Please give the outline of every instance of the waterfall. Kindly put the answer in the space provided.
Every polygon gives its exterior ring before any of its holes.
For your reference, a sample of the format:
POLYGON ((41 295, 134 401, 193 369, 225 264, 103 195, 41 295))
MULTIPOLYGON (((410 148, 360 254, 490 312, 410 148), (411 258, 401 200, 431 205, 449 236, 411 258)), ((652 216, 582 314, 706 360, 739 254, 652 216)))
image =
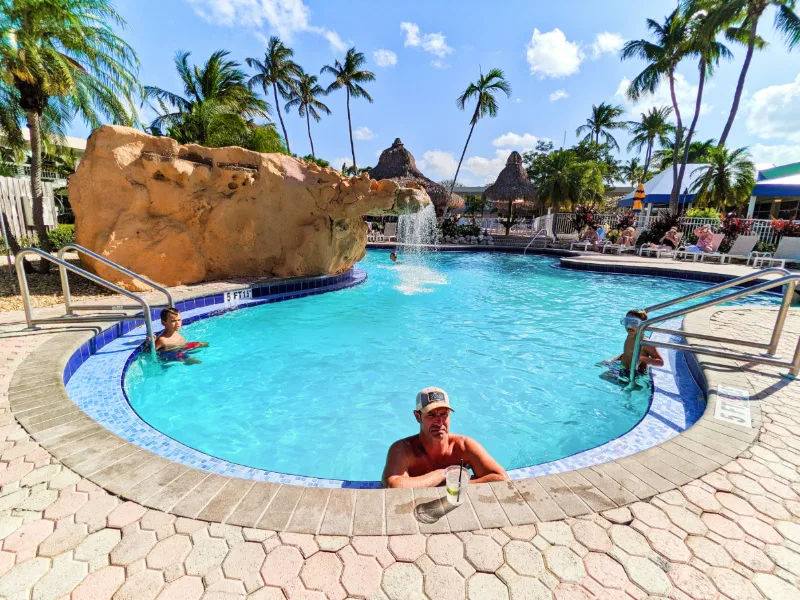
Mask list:
MULTIPOLYGON (((434 206, 430 204, 423 209, 415 213, 399 215, 398 224, 397 237, 398 243, 408 244, 417 246, 422 245, 429 245, 436 244, 438 237, 438 232, 436 215, 434 206)), ((405 251, 422 251, 422 248, 406 248, 405 251)))

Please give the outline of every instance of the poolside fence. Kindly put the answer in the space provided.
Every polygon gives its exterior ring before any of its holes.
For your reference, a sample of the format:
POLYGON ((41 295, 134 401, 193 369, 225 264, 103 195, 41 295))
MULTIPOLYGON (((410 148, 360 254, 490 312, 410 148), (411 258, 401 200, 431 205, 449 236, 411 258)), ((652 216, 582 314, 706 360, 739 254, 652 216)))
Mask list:
MULTIPOLYGON (((555 233, 559 239, 569 240, 577 238, 579 233, 574 230, 573 223, 574 213, 559 213, 546 215, 532 219, 525 219, 514 225, 511 230, 511 234, 516 235, 531 236, 541 230, 546 230, 551 237, 555 233)), ((749 226, 750 235, 758 235, 761 242, 768 244, 776 244, 782 236, 774 230, 772 219, 739 219, 743 226, 749 226)), ((680 219, 679 230, 685 238, 699 226, 708 225, 717 230, 721 223, 719 219, 709 218, 684 217, 680 219)), ((483 229, 488 230, 491 235, 505 235, 505 229, 497 218, 485 218, 475 220, 483 229)), ((649 215, 642 214, 637 217, 634 227, 641 231, 647 230, 658 219, 658 215, 649 215)), ((618 214, 610 213, 606 214, 596 214, 592 217, 607 230, 612 228, 618 214)))
MULTIPOLYGON (((23 178, 0 177, 0 211, 6 216, 10 229, 10 233, 22 243, 23 239, 34 235, 34 225, 30 184, 30 180, 23 178)), ((57 220, 57 213, 54 200, 53 184, 49 182, 43 182, 45 208, 44 213, 45 225, 49 228, 55 227, 57 220)), ((0 226, 0 238, 3 238, 3 228, 0 226)), ((0 241, 0 247, 4 245, 0 241)))

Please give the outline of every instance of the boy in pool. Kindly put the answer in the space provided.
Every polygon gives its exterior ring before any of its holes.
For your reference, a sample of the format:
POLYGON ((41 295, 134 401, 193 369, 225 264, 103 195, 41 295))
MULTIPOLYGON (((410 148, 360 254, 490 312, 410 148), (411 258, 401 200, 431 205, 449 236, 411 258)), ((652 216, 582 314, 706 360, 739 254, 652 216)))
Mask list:
POLYGON ((397 253, 393 251, 393 252, 390 253, 390 259, 393 263, 397 263, 398 262, 398 258, 397 253))
MULTIPOLYGON (((627 374, 633 359, 633 354, 637 330, 642 323, 647 320, 647 312, 641 309, 629 310, 621 321, 628 334, 624 344, 623 353, 613 359, 604 362, 609 364, 618 360, 627 374)), ((656 348, 647 346, 641 345, 638 360, 637 371, 642 374, 646 373, 649 366, 663 366, 665 362, 656 348)))
POLYGON ((200 361, 189 356, 187 351, 203 348, 208 346, 208 342, 188 342, 179 332, 182 326, 182 317, 179 310, 173 308, 166 308, 161 311, 161 322, 164 327, 164 331, 156 338, 155 345, 160 357, 166 360, 171 361, 183 362, 185 364, 199 364, 200 361))

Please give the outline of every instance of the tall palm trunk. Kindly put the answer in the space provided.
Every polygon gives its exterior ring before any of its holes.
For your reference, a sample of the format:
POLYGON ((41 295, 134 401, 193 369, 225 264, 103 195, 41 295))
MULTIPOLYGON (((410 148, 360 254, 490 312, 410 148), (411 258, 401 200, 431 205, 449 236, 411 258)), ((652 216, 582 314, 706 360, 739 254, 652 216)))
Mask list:
POLYGON ((652 149, 653 145, 653 140, 648 140, 648 143, 646 152, 644 168, 643 172, 642 183, 646 181, 648 171, 651 160, 652 149))
POLYGON ((745 80, 754 51, 757 36, 756 30, 760 13, 753 15, 748 15, 752 20, 753 24, 749 36, 747 50, 742 68, 737 84, 730 113, 722 134, 718 143, 718 148, 724 147, 726 141, 735 119, 743 91, 745 80))
POLYGON ((290 146, 286 129, 284 123, 278 99, 277 90, 277 86, 276 82, 273 82, 273 89, 276 107, 276 109, 282 129, 287 148, 288 153, 291 154, 290 146))
POLYGON ((699 65, 699 79, 695 110, 692 121, 689 128, 684 146, 684 151, 682 156, 680 169, 677 180, 677 187, 679 194, 681 188, 689 155, 691 141, 698 121, 701 107, 705 80, 707 72, 706 64, 705 60, 701 58, 699 65))
POLYGON ((458 176, 469 142, 475 126, 478 120, 479 110, 480 103, 478 104, 472 119, 469 133, 452 182, 448 197, 447 203, 443 211, 443 218, 447 218, 449 211, 450 199, 451 199, 458 176))
POLYGON ((307 107, 306 109, 307 125, 309 140, 310 141, 312 157, 316 159, 315 153, 312 136, 311 135, 310 122, 309 111, 307 107))
POLYGON ((677 124, 675 144, 673 151, 673 184, 670 197, 669 208, 670 212, 675 212, 678 208, 679 197, 678 182, 678 163, 683 132, 682 121, 675 91, 674 66, 669 72, 670 93, 677 124))
MULTIPOLYGON (((41 117, 34 109, 26 112, 28 126, 30 134, 31 156, 31 172, 30 176, 34 225, 39 242, 40 248, 47 252, 52 250, 44 220, 44 195, 42 183, 42 144, 40 124, 41 117)), ((49 272, 50 262, 46 260, 39 260, 38 272, 43 273, 49 272)))
POLYGON ((350 139, 351 151, 353 162, 353 174, 356 175, 357 173, 356 159, 355 155, 353 138, 351 117, 350 108, 350 94, 349 89, 346 89, 347 97, 347 110, 349 131, 350 139))

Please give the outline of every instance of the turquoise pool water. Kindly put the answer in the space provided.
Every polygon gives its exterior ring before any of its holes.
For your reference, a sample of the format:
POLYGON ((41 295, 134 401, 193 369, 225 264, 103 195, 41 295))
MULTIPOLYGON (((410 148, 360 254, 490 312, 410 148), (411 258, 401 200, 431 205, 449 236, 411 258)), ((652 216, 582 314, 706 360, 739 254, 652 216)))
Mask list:
POLYGON ((290 474, 359 481, 379 480, 389 443, 418 431, 412 412, 417 390, 433 384, 448 390, 454 409, 451 430, 477 438, 507 469, 540 464, 595 447, 630 430, 648 410, 649 389, 627 392, 599 376, 606 370, 594 364, 619 353, 625 333, 618 321, 629 308, 646 306, 706 287, 698 283, 551 269, 556 258, 480 253, 437 253, 390 263, 387 252, 371 250, 359 266, 370 274, 365 284, 342 291, 239 310, 188 325, 183 332, 188 340, 209 341, 211 346, 196 355, 203 364, 163 368, 141 355, 126 372, 125 387, 132 407, 148 424, 188 446, 235 463, 290 474))

